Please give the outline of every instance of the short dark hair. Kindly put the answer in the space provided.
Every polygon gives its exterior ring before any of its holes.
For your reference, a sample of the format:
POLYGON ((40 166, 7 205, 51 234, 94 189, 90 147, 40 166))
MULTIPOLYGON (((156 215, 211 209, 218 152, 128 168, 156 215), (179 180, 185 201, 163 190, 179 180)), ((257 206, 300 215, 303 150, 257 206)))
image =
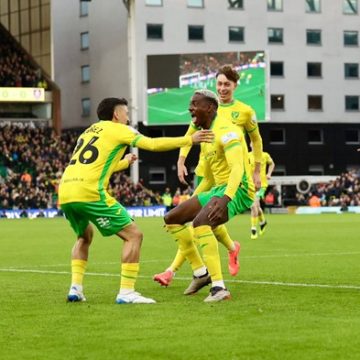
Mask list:
POLYGON ((124 98, 104 98, 99 104, 97 110, 98 119, 101 120, 112 120, 114 111, 116 106, 120 105, 124 105, 126 106, 128 105, 128 101, 124 98))
POLYGON ((237 83, 240 77, 237 71, 230 65, 225 65, 221 67, 220 67, 216 75, 216 78, 220 75, 222 74, 226 76, 227 79, 237 83))

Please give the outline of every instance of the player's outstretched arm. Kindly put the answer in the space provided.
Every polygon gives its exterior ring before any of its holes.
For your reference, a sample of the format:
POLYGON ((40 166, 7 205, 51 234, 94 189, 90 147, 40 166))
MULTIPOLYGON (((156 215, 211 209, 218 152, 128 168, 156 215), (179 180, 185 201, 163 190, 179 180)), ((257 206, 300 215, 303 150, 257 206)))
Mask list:
POLYGON ((146 150, 154 152, 158 152, 167 151, 182 147, 187 146, 194 144, 198 144, 202 142, 213 142, 214 136, 211 130, 202 130, 198 131, 191 136, 177 137, 151 138, 142 135, 138 135, 130 145, 146 150))

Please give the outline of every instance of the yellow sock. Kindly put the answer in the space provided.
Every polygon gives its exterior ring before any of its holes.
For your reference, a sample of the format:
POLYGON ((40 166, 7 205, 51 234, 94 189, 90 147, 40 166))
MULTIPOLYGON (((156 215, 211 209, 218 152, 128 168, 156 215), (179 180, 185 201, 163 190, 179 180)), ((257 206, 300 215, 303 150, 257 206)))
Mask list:
POLYGON ((83 280, 86 268, 87 262, 86 260, 74 259, 71 261, 72 275, 72 284, 81 285, 83 285, 83 280))
POLYGON ((186 225, 181 225, 176 224, 172 225, 165 225, 168 231, 178 244, 180 250, 182 254, 189 262, 191 266, 193 271, 205 266, 197 248, 194 243, 193 234, 192 230, 186 225))
POLYGON ((178 271, 185 261, 186 259, 184 255, 182 253, 180 249, 178 249, 177 253, 172 263, 169 268, 170 269, 174 272, 178 271))
POLYGON ((218 249, 218 243, 216 238, 209 225, 203 225, 198 227, 194 228, 194 234, 198 239, 200 244, 200 248, 202 249, 204 260, 208 270, 211 277, 212 282, 222 280, 223 278, 221 268, 221 263, 219 254, 218 249))
POLYGON ((121 275, 120 290, 125 290, 123 289, 130 290, 134 290, 135 286, 135 282, 136 282, 139 270, 139 263, 123 263, 121 266, 121 275))
POLYGON ((262 211, 258 217, 260 224, 263 224, 265 221, 265 217, 263 212, 262 211))
POLYGON ((220 225, 213 229, 212 230, 217 240, 218 241, 224 245, 228 250, 228 251, 232 251, 235 250, 235 246, 233 241, 230 237, 228 233, 227 229, 225 225, 220 225))
POLYGON ((258 217, 251 217, 251 228, 256 228, 257 226, 258 221, 258 217))

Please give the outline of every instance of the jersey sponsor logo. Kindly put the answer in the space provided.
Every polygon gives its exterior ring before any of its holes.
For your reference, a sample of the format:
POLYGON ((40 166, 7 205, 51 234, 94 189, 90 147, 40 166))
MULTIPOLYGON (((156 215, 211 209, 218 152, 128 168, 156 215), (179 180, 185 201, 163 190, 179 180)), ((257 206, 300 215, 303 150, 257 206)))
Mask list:
POLYGON ((237 119, 239 117, 240 113, 241 112, 236 111, 232 111, 231 114, 231 115, 233 119, 237 119))
POLYGON ((233 140, 239 140, 239 137, 237 133, 233 132, 231 132, 224 134, 221 138, 221 140, 224 145, 228 143, 233 140))
POLYGON ((110 225, 110 219, 106 217, 98 217, 100 218, 96 218, 96 221, 101 228, 106 228, 110 227, 111 223, 110 225))

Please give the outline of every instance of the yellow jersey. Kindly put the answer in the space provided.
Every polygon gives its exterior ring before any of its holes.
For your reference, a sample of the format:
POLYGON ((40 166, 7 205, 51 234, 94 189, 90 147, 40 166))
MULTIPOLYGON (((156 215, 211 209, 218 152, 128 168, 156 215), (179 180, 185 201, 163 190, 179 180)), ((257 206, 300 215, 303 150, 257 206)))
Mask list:
MULTIPOLYGON (((273 160, 270 155, 270 154, 266 152, 262 152, 261 164, 260 169, 261 187, 265 189, 268 185, 268 182, 266 174, 267 174, 267 166, 273 164, 273 160)), ((255 164, 253 152, 248 153, 249 159, 249 165, 250 163, 252 173, 253 173, 255 168, 255 164)))
MULTIPOLYGON (((251 107, 237 100, 235 100, 228 104, 219 104, 217 114, 223 118, 227 119, 240 128, 244 133, 248 134, 253 144, 253 147, 257 156, 256 157, 257 161, 261 162, 262 144, 262 140, 256 119, 256 113, 251 107)), ((204 176, 204 165, 201 152, 200 152, 198 165, 196 166, 195 173, 198 176, 204 176)), ((186 134, 187 135, 191 135, 198 130, 195 125, 191 122, 186 134)), ((180 156, 184 156, 186 158, 191 148, 190 146, 185 148, 181 148, 180 152, 180 156)))
POLYGON ((136 146, 145 150, 154 151, 165 151, 175 149, 182 146, 192 146, 192 141, 191 136, 167 138, 158 138, 154 139, 146 137, 133 128, 129 126, 111 121, 99 121, 85 130, 79 137, 71 159, 62 176, 59 187, 59 203, 62 204, 73 202, 92 202, 101 200, 105 201, 110 207, 117 201, 109 195, 107 191, 109 180, 113 172, 119 171, 125 169, 128 165, 127 160, 120 160, 123 156, 128 145, 132 146, 136 146))
POLYGON ((249 163, 247 145, 242 131, 225 117, 217 115, 212 124, 211 129, 216 137, 212 143, 201 143, 201 153, 203 154, 204 174, 204 178, 195 192, 196 193, 208 190, 211 186, 226 185, 225 195, 233 198, 239 186, 243 186, 247 191, 252 199, 254 195, 254 186, 252 178, 251 169, 249 163))

